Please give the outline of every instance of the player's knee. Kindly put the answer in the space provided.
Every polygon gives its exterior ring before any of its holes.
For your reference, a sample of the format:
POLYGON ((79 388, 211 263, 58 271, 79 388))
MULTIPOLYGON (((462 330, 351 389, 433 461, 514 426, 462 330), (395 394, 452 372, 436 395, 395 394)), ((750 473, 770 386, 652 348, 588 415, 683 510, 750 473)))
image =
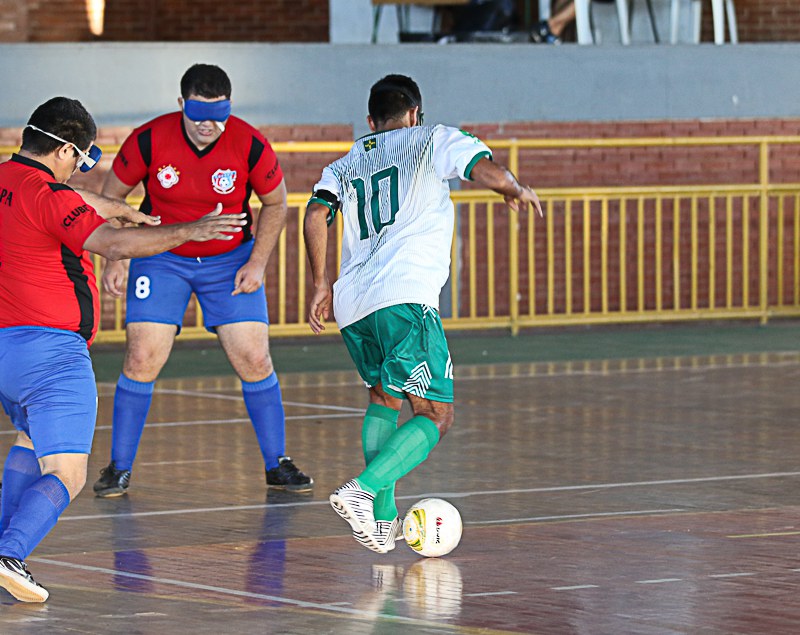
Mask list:
POLYGON ((416 409, 415 414, 419 416, 423 416, 431 420, 436 426, 440 435, 440 439, 445 435, 452 425, 454 421, 454 408, 452 403, 432 402, 428 402, 425 405, 416 409))
POLYGON ((87 478, 87 471, 86 466, 72 465, 63 465, 50 471, 44 470, 44 474, 51 474, 57 477, 62 483, 67 490, 71 501, 75 499, 85 486, 87 478))
POLYGON ((369 388, 370 398, 370 403, 390 408, 396 410, 401 410, 403 400, 388 394, 384 391, 381 385, 377 385, 369 388))
POLYGON ((231 360, 233 365, 242 380, 247 381, 258 381, 270 376, 273 372, 274 368, 271 356, 260 351, 248 351, 241 355, 235 362, 231 360))
POLYGON ((253 361, 255 367, 258 367, 262 374, 268 376, 272 374, 274 370, 274 367, 272 359, 269 353, 257 355, 253 361))
POLYGON ((41 459, 42 467, 42 474, 51 474, 59 479, 67 490, 71 502, 78 495, 86 484, 88 456, 88 454, 51 454, 41 459))
POLYGON ((68 478, 69 484, 64 483, 70 495, 70 500, 74 500, 84 487, 87 480, 87 470, 85 465, 81 466, 76 466, 71 469, 68 478))
POLYGON ((87 477, 87 473, 85 469, 81 472, 73 474, 71 481, 71 485, 66 487, 70 495, 70 500, 74 500, 86 485, 87 477))
POLYGON ((28 435, 22 431, 18 431, 16 440, 15 445, 28 449, 33 450, 34 448, 32 441, 28 435))
POLYGON ((154 381, 157 377, 165 362, 161 360, 161 355, 156 351, 145 348, 138 348, 129 349, 126 353, 123 369, 123 373, 130 379, 135 381, 146 382, 154 381))
POLYGON ((443 409, 437 414, 438 416, 437 427, 440 433, 440 438, 444 436, 453 424, 454 420, 454 409, 452 404, 447 404, 448 407, 443 409))

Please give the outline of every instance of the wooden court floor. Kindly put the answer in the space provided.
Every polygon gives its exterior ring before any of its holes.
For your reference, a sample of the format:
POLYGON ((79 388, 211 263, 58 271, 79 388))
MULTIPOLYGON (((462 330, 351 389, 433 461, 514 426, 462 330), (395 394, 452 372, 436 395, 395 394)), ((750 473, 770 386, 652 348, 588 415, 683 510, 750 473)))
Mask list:
MULTIPOLYGON (((0 589, 0 634, 324 633, 349 634, 470 633, 617 634, 798 633, 800 622, 800 352, 598 361, 464 366, 456 368, 457 416, 453 429, 425 463, 399 483, 400 507, 431 494, 448 499, 460 509, 466 526, 461 546, 444 559, 421 559, 403 544, 383 557, 361 548, 326 503, 329 491, 361 470, 360 423, 366 392, 352 371, 282 374, 290 455, 316 479, 316 492, 307 496, 265 492, 262 464, 236 381, 232 376, 159 381, 128 496, 109 500, 94 499, 89 488, 108 459, 113 384, 100 383, 99 417, 88 486, 28 561, 32 573, 52 594, 46 605, 18 604, 0 589)), ((13 436, 4 420, 0 446, 4 453, 13 436)))

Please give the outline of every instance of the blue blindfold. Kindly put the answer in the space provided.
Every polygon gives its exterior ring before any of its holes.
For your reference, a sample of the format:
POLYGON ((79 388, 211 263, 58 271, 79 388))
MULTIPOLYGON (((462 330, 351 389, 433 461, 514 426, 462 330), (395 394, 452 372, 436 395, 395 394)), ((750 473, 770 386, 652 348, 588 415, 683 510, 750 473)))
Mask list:
POLYGON ((186 99, 184 103, 183 111, 187 118, 194 122, 209 121, 214 121, 223 122, 230 116, 231 110, 231 100, 225 100, 213 102, 208 102, 186 99))
POLYGON ((102 151, 100 147, 92 145, 89 150, 88 155, 91 161, 85 161, 85 155, 81 156, 82 160, 80 163, 79 168, 81 172, 87 172, 93 168, 102 156, 102 151))

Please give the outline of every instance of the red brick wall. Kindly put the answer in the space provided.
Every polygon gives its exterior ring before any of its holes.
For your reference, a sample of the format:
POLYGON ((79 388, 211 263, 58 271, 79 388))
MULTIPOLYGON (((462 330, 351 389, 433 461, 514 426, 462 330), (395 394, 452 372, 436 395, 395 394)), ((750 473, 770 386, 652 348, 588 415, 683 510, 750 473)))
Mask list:
MULTIPOLYGON (((758 181, 757 163, 758 153, 753 146, 727 147, 700 146, 700 147, 523 150, 520 155, 520 173, 538 187, 568 187, 584 185, 606 186, 717 183, 754 183, 758 181)), ((697 120, 677 121, 579 122, 564 123, 530 122, 491 124, 465 123, 463 127, 490 144, 492 139, 529 138, 692 137, 748 136, 765 135, 800 135, 800 119, 737 119, 702 121, 697 120)), ((797 182, 800 171, 800 159, 795 146, 773 149, 770 159, 771 171, 770 177, 773 182, 797 182)), ((507 161, 507 152, 495 153, 500 160, 507 161)))
POLYGON ((220 2, 216 0, 161 0, 157 3, 150 0, 107 0, 105 40, 180 41, 221 41, 300 42, 324 42, 328 40, 328 0, 245 0, 238 2, 220 2))
MULTIPOLYGON (((736 0, 736 10, 740 40, 746 42, 773 42, 800 41, 800 4, 795 0, 736 0)), ((705 10, 704 29, 710 39, 711 27, 711 12, 705 10)))
MULTIPOLYGON (((328 0, 245 0, 231 3, 214 0, 105 0, 105 32, 100 39, 112 41, 195 41, 324 42, 328 40, 328 0)), ((0 0, 0 41, 52 42, 57 41, 87 41, 96 39, 89 30, 85 0, 0 0)))
POLYGON ((0 42, 25 42, 28 38, 28 13, 26 3, 19 0, 0 0, 0 42))
MULTIPOLYGON (((328 0, 243 0, 234 4, 215 0, 106 0, 104 41, 211 41, 324 42, 328 40, 328 0)), ((88 29, 85 0, 0 0, 0 42, 15 42, 86 41, 95 39, 88 29)), ((800 41, 800 4, 794 0, 736 0, 740 40, 746 42, 800 41)), ((704 10, 703 40, 711 40, 711 10, 704 10)), ((520 16, 524 4, 520 1, 520 16)))

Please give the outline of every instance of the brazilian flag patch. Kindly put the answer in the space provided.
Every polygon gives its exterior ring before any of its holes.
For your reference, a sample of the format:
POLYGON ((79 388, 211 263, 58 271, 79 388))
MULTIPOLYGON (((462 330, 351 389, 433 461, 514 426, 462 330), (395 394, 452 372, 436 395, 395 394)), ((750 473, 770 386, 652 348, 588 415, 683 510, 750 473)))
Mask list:
POLYGON ((365 151, 369 151, 375 148, 377 144, 375 138, 370 138, 363 141, 363 144, 365 151))

